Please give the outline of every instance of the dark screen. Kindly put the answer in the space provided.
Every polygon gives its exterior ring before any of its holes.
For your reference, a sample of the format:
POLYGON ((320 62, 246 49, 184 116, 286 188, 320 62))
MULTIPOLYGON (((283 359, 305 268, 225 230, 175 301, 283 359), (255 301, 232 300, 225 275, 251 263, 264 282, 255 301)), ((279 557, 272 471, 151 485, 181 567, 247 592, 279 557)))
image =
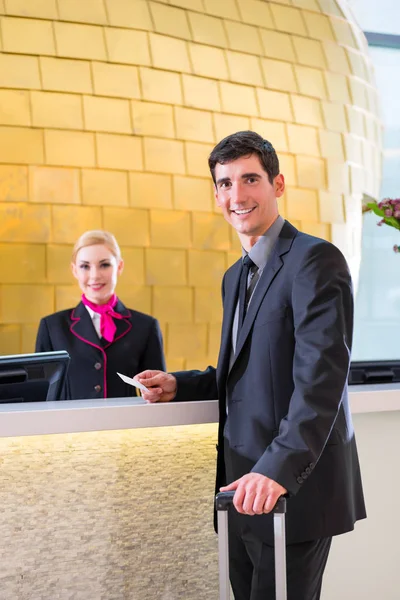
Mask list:
POLYGON ((20 355, 0 356, 0 403, 36 402, 41 401, 54 401, 59 399, 64 384, 70 358, 67 352, 62 351, 20 355))

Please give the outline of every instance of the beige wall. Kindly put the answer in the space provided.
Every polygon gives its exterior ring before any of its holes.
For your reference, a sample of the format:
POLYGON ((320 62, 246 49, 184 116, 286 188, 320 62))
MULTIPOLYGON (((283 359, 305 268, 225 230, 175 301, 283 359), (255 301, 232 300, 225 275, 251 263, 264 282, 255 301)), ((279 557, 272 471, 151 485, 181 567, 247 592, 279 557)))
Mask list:
POLYGON ((32 351, 39 317, 72 306, 80 296, 68 270, 71 244, 85 229, 101 227, 113 231, 122 246, 126 267, 118 291, 126 305, 157 315, 164 331, 168 369, 206 365, 216 360, 221 316, 219 287, 224 270, 240 255, 239 243, 214 206, 206 159, 215 142, 235 130, 252 128, 271 140, 279 152, 288 187, 281 204, 281 213, 304 231, 332 240, 344 251, 356 277, 360 255, 361 217, 360 204, 362 191, 376 196, 379 183, 381 128, 371 66, 360 29, 346 18, 335 0, 223 0, 183 0, 157 1, 131 0, 0 0, 0 258, 1 264, 0 309, 0 353, 32 351))

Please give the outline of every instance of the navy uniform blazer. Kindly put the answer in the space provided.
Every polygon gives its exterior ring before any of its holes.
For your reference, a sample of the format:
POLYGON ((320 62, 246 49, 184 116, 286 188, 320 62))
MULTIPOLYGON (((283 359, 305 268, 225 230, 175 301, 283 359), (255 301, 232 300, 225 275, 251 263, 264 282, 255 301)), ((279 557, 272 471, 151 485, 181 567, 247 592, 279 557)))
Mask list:
POLYGON ((86 308, 82 302, 75 308, 61 311, 45 317, 40 322, 36 343, 36 352, 66 350, 71 358, 66 383, 63 390, 61 399, 87 399, 136 396, 135 388, 123 382, 116 371, 131 377, 146 369, 165 369, 161 331, 157 320, 151 316, 126 308, 119 299, 114 310, 122 315, 122 319, 115 320, 116 330, 114 341, 110 342, 98 337, 91 318, 86 308))
MULTIPOLYGON (((325 241, 300 232, 286 221, 255 289, 239 336, 234 359, 230 365, 232 325, 237 299, 242 260, 235 263, 225 274, 222 287, 224 309, 221 344, 217 369, 210 367, 206 370, 175 373, 178 381, 177 400, 219 398, 220 410, 216 489, 250 472, 262 473, 284 486, 290 494, 287 516, 287 542, 294 543, 336 535, 353 529, 355 521, 365 517, 365 511, 359 464, 348 398, 347 386, 353 323, 353 302, 351 278, 344 257, 335 246, 325 241)), ((249 516, 233 512, 232 518, 250 527, 257 536, 269 543, 273 540, 271 515, 249 516)))

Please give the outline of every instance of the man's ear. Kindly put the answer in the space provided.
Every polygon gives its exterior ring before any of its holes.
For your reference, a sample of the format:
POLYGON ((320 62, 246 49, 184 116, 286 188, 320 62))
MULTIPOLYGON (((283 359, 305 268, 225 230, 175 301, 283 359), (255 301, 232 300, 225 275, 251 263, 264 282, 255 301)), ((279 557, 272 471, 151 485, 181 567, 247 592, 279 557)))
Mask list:
POLYGON ((276 197, 280 197, 284 194, 285 188, 285 182, 284 177, 282 174, 278 174, 274 179, 274 183, 275 193, 276 197))
POLYGON ((216 202, 217 206, 220 207, 221 207, 221 202, 219 198, 218 191, 218 189, 216 185, 217 184, 213 184, 213 189, 214 195, 216 202))

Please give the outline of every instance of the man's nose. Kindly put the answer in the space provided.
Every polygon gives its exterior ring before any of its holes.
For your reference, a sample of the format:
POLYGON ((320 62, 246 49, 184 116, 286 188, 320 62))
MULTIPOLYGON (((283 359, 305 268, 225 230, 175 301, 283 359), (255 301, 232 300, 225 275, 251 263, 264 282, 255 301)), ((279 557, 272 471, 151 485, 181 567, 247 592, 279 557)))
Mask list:
POLYGON ((243 196, 242 191, 239 184, 233 184, 230 189, 230 197, 231 203, 237 204, 241 204, 243 201, 243 196))

